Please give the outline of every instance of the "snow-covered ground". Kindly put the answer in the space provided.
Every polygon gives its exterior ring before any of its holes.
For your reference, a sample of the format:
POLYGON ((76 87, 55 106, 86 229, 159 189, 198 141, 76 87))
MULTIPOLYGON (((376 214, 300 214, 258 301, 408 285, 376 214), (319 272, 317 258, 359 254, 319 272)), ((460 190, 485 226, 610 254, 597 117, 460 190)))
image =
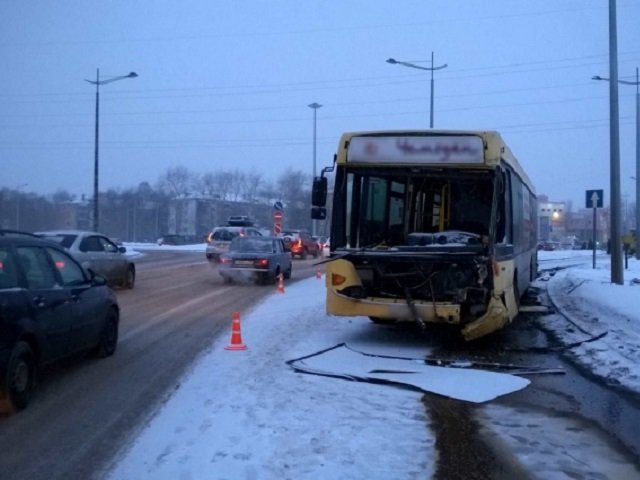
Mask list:
MULTIPOLYGON (((242 340, 248 349, 239 351, 224 350, 232 337, 221 338, 202 356, 134 442, 125 448, 108 476, 110 480, 147 479, 388 479, 431 478, 437 457, 429 415, 421 402, 421 392, 385 385, 356 382, 295 372, 286 362, 343 343, 358 350, 414 358, 429 356, 429 350, 417 340, 395 335, 390 328, 384 336, 365 318, 337 319, 324 314, 324 282, 313 278, 286 286, 284 295, 276 293, 251 311, 241 312, 242 340)), ((567 345, 608 331, 606 336, 575 348, 578 358, 603 375, 639 392, 638 359, 639 285, 630 284, 631 278, 640 278, 640 262, 631 259, 624 286, 609 284, 608 257, 599 257, 598 269, 591 269, 589 252, 541 252, 541 269, 569 262, 582 264, 537 281, 540 287, 548 286, 555 305, 581 327, 560 320, 549 325, 567 345), (581 312, 588 312, 590 320, 582 326, 581 312)), ((519 462, 541 478, 640 478, 640 472, 617 454, 597 433, 584 430, 572 420, 485 402, 478 412, 486 434, 509 446, 519 462)), ((480 389, 477 382, 467 381, 469 392, 480 389)))
POLYGON ((568 350, 575 359, 598 375, 640 394, 640 262, 634 258, 628 258, 628 269, 623 271, 624 285, 612 284, 610 257, 605 255, 598 256, 594 270, 590 252, 554 251, 544 253, 541 269, 565 262, 573 263, 578 259, 584 262, 559 271, 553 276, 543 275, 536 285, 548 284, 548 293, 553 304, 566 318, 549 317, 545 324, 565 345, 604 335, 596 341, 583 343, 568 350))

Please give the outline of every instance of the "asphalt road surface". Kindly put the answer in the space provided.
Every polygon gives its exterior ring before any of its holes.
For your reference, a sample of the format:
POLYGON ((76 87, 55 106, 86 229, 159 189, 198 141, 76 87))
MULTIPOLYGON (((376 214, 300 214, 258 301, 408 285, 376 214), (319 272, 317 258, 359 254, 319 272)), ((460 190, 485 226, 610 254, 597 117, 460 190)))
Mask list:
MULTIPOLYGON (((121 310, 120 336, 118 349, 113 357, 102 359, 83 357, 70 359, 43 372, 32 402, 26 410, 9 417, 0 417, 0 480, 41 480, 98 478, 109 461, 179 384, 181 376, 197 356, 219 335, 229 335, 232 312, 245 310, 274 290, 277 286, 249 285, 225 285, 219 275, 206 261, 202 253, 176 253, 154 252, 137 259, 137 280, 134 290, 116 290, 121 310)), ((315 275, 314 260, 295 260, 291 282, 315 275)))

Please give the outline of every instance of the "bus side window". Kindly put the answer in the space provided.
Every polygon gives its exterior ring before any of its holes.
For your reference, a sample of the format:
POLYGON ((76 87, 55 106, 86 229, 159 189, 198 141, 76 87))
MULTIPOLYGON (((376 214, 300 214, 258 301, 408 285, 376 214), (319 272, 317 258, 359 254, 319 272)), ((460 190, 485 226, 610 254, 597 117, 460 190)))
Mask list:
POLYGON ((508 221, 509 203, 508 201, 510 189, 510 176, 505 172, 500 172, 501 178, 498 187, 498 200, 496 226, 496 234, 495 243, 509 243, 510 238, 508 238, 506 226, 508 221))

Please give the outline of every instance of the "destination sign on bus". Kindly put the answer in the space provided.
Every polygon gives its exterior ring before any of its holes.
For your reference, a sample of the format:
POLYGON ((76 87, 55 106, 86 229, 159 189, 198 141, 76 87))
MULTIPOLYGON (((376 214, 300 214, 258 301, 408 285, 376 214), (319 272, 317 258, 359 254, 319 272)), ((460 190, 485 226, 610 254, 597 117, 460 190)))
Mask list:
POLYGON ((347 148, 347 163, 396 164, 453 164, 484 163, 484 151, 482 138, 478 136, 461 136, 369 136, 353 137, 347 148))

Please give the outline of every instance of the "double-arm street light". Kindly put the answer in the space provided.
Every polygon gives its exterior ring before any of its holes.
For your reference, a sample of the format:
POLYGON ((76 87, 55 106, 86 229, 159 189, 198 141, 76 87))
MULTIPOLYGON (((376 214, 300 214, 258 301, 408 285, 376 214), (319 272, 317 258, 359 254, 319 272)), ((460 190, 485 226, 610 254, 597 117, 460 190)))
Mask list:
MULTIPOLYGON (((316 102, 308 105, 308 107, 313 109, 313 167, 312 174, 313 174, 312 181, 316 175, 316 143, 317 135, 316 136, 317 129, 317 111, 322 105, 316 102)), ((315 218, 312 222, 312 235, 316 236, 316 221, 315 218)))
POLYGON ((93 219, 93 231, 99 231, 99 206, 98 202, 99 182, 98 183, 99 175, 99 89, 100 85, 103 85, 127 78, 136 78, 138 75, 134 72, 130 72, 129 74, 120 76, 112 76, 101 78, 99 69, 97 69, 96 81, 84 79, 89 83, 96 85, 95 127, 94 163, 94 184, 93 219))
MULTIPOLYGON (((631 177, 636 181, 636 203, 635 220, 636 244, 635 255, 636 259, 640 259, 640 249, 637 244, 640 237, 640 88, 639 71, 636 67, 636 78, 635 82, 622 80, 618 80, 618 83, 628 85, 636 85, 636 173, 635 177, 631 177)), ((598 80, 610 81, 609 78, 594 76, 593 79, 598 80)))
POLYGON ((410 62, 404 61, 399 61, 392 58, 387 59, 386 62, 390 64, 395 64, 417 69, 429 71, 431 72, 430 87, 430 128, 434 128, 434 76, 433 72, 436 70, 440 70, 445 68, 449 65, 445 64, 438 66, 434 66, 434 54, 435 53, 431 52, 431 67, 426 67, 414 64, 410 62))

